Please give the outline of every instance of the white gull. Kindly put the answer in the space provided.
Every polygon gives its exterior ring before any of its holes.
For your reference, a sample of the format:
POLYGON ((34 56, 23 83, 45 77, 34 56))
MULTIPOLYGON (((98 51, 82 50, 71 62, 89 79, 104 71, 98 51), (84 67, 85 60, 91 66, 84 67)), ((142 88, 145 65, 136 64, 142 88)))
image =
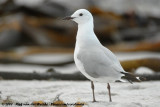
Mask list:
POLYGON ((74 57, 75 63, 77 67, 81 72, 84 76, 86 76, 90 81, 91 79, 91 86, 93 94, 93 102, 95 102, 94 86, 93 82, 102 82, 107 83, 107 87, 109 92, 109 96, 110 102, 112 101, 111 96, 110 87, 109 82, 113 82, 117 80, 123 81, 121 80, 123 79, 127 79, 130 83, 133 79, 139 81, 140 81, 137 77, 129 73, 125 72, 121 65, 119 61, 113 53, 108 49, 101 44, 95 34, 94 31, 93 17, 91 13, 88 10, 84 9, 79 9, 70 16, 63 19, 66 20, 71 20, 75 21, 78 25, 78 30, 76 40, 76 45, 74 53, 74 57))

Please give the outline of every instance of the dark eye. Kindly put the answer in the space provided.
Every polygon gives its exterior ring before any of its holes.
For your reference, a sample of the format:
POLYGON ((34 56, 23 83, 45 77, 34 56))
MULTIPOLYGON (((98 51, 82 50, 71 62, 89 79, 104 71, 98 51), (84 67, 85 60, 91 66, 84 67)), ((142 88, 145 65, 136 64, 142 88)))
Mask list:
POLYGON ((80 12, 79 16, 83 16, 82 12, 81 14, 80 12))

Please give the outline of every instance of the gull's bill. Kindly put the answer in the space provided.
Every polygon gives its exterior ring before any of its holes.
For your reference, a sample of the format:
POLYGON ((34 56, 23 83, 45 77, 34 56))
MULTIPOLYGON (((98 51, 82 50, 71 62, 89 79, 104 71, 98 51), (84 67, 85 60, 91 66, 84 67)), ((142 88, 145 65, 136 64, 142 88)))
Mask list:
POLYGON ((68 16, 62 19, 63 20, 71 20, 75 18, 75 17, 68 16))

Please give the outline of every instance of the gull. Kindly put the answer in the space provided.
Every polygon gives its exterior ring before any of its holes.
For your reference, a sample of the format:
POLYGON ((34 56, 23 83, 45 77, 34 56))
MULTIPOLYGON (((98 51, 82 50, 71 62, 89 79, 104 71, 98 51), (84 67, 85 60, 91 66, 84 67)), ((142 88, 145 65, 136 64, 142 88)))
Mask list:
POLYGON ((64 20, 71 20, 77 23, 78 25, 78 29, 76 39, 76 43, 74 53, 74 60, 77 67, 84 76, 91 80, 91 85, 93 97, 93 102, 96 102, 94 90, 94 83, 92 82, 96 82, 107 83, 108 94, 109 96, 109 101, 112 102, 111 95, 111 88, 109 82, 114 82, 117 80, 122 81, 123 83, 124 79, 125 79, 132 83, 132 80, 136 81, 140 81, 139 77, 134 76, 134 75, 127 72, 123 69, 119 61, 115 55, 108 49, 101 44, 94 32, 94 23, 92 14, 87 10, 85 9, 80 9, 76 11, 70 16, 65 17, 64 20))

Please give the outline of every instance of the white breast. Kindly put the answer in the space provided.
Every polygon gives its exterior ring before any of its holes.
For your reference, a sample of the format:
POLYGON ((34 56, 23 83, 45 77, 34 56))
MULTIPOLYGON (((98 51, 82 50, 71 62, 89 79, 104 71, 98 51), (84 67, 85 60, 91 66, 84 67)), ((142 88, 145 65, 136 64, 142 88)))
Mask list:
POLYGON ((87 76, 85 77, 93 81, 96 81, 96 79, 88 75, 85 71, 83 64, 77 57, 78 54, 80 50, 79 46, 76 44, 75 50, 74 53, 74 60, 77 67, 84 76, 87 76))

